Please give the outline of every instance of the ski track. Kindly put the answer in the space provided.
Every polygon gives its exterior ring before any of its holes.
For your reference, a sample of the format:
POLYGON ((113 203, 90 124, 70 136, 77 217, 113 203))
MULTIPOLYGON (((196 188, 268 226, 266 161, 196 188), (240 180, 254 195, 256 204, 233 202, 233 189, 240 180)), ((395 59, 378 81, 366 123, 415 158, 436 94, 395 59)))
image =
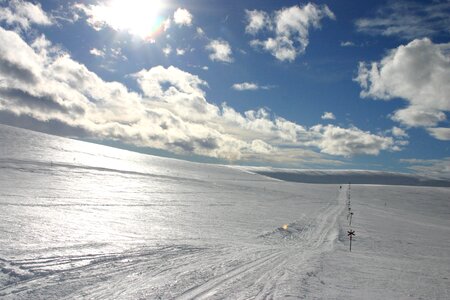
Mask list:
MULTIPOLYGON (((299 287, 300 284, 306 285, 321 254, 332 249, 338 236, 337 219, 345 209, 346 190, 342 187, 336 199, 332 199, 324 210, 302 227, 301 233, 288 243, 273 243, 269 245, 250 245, 246 251, 248 255, 242 255, 240 249, 232 246, 222 252, 217 250, 184 245, 161 247, 153 249, 130 251, 126 253, 106 253, 59 257, 50 257, 16 260, 0 259, 0 271, 16 278, 0 289, 0 296, 7 298, 45 298, 46 289, 50 286, 56 287, 64 281, 73 282, 91 280, 92 284, 82 286, 81 290, 72 287, 73 291, 57 292, 53 296, 61 299, 87 296, 92 299, 111 298, 136 298, 137 296, 124 293, 112 295, 105 290, 103 281, 113 278, 125 291, 129 288, 139 291, 139 286, 145 281, 148 288, 150 282, 154 281, 156 285, 176 275, 183 284, 173 284, 170 288, 175 288, 175 292, 160 291, 158 298, 195 299, 227 298, 240 299, 272 299, 290 296, 301 297, 306 287, 299 287), (192 284, 191 277, 196 278, 198 272, 212 267, 212 262, 221 263, 225 266, 203 276, 192 284), (130 278, 130 274, 140 273, 145 274, 145 278, 130 278), (199 259, 201 264, 193 268, 191 263, 199 259), (254 258, 245 260, 245 256, 254 258), (233 265, 236 260, 240 263, 233 265)), ((142 294, 140 298, 146 298, 149 294, 142 294)), ((155 298, 155 294, 151 294, 149 298, 155 298)))
MULTIPOLYGON (((236 291, 236 286, 230 284, 237 283, 242 286, 245 282, 244 278, 250 273, 258 274, 259 278, 252 278, 259 282, 266 282, 261 290, 256 294, 255 299, 273 299, 277 290, 277 281, 287 275, 285 268, 288 263, 294 262, 299 268, 303 264, 326 251, 331 250, 334 243, 338 235, 337 220, 340 214, 345 208, 345 193, 342 189, 338 196, 337 203, 333 200, 322 213, 317 216, 313 224, 309 224, 308 229, 299 240, 304 242, 285 249, 276 249, 276 253, 269 254, 252 262, 244 264, 221 275, 213 278, 202 284, 194 287, 186 291, 176 298, 180 300, 191 299, 209 299, 219 291, 231 290, 227 295, 232 295, 232 291, 236 291)), ((296 272, 302 273, 301 269, 296 272)))

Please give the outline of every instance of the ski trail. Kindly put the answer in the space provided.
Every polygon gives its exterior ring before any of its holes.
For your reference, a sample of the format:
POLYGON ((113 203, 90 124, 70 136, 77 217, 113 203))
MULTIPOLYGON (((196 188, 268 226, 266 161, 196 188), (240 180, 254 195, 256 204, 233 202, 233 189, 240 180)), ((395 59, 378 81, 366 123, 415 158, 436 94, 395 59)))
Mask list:
POLYGON ((252 296, 247 292, 246 297, 237 297, 241 298, 268 299, 278 298, 277 291, 279 286, 286 286, 295 272, 287 266, 298 266, 298 273, 302 273, 301 267, 308 264, 314 257, 318 256, 323 252, 331 250, 334 243, 338 235, 337 221, 339 216, 345 208, 345 192, 343 188, 334 200, 329 203, 324 211, 320 213, 317 217, 306 226, 309 229, 302 232, 298 240, 300 242, 289 247, 278 247, 274 249, 275 253, 269 254, 253 261, 239 266, 230 271, 209 280, 202 284, 195 286, 184 292, 174 299, 184 300, 187 299, 208 299, 220 292, 223 294, 230 296, 237 292, 245 294, 245 289, 252 288, 257 289, 252 296))
POLYGON ((196 286, 186 291, 175 299, 183 300, 188 299, 205 299, 211 296, 215 293, 217 288, 222 286, 228 282, 237 279, 237 277, 244 275, 246 273, 251 272, 269 262, 278 260, 282 254, 280 253, 273 253, 275 254, 270 254, 249 263, 240 266, 222 275, 216 277, 199 286, 196 286))
POLYGON ((286 262, 274 270, 274 275, 271 282, 266 284, 263 288, 254 299, 275 299, 288 297, 303 298, 308 292, 308 282, 311 277, 315 277, 317 272, 317 266, 321 256, 325 252, 331 251, 338 236, 338 218, 345 209, 345 201, 346 191, 342 189, 334 200, 329 203, 325 210, 318 215, 308 226, 309 230, 305 231, 302 242, 294 246, 290 251, 286 251, 286 262))
POLYGON ((341 191, 338 196, 337 204, 330 203, 326 210, 316 218, 317 224, 318 224, 317 229, 313 232, 314 236, 310 236, 308 240, 308 244, 311 248, 316 249, 320 248, 326 241, 327 250, 331 248, 334 241, 338 234, 337 221, 340 214, 344 211, 345 207, 345 199, 346 191, 341 191))

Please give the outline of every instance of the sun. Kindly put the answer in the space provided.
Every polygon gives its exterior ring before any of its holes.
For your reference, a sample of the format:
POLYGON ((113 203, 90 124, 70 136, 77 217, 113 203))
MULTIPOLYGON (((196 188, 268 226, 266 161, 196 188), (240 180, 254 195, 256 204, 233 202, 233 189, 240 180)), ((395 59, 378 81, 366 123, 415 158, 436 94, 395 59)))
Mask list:
POLYGON ((163 7, 163 0, 108 0, 92 7, 93 21, 102 24, 106 24, 117 31, 125 31, 142 38, 143 39, 153 39, 158 32, 164 29, 166 21, 161 15, 163 7))

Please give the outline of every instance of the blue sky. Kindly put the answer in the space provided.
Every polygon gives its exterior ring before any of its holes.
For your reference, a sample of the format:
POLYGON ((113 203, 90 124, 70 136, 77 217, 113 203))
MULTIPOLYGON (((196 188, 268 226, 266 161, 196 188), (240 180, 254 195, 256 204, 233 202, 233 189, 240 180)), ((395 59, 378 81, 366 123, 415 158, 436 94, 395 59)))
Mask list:
POLYGON ((450 130, 448 122, 450 107, 450 1, 140 1, 136 0, 74 1, 44 1, 2 0, 0 11, 0 123, 110 144, 151 153, 200 161, 295 168, 366 169, 422 173, 437 177, 450 177, 450 130))

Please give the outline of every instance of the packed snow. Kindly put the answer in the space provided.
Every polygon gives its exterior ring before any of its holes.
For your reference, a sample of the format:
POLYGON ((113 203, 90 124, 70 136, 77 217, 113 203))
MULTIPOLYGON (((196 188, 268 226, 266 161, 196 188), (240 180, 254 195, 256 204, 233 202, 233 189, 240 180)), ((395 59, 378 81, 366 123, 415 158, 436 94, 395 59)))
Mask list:
POLYGON ((9 299, 356 299, 450 299, 450 188, 444 187, 393 186, 360 184, 311 184, 281 180, 258 174, 252 169, 195 163, 152 156, 0 125, 0 298, 9 299), (349 195, 351 195, 352 228, 356 233, 350 253, 348 235, 349 195))

